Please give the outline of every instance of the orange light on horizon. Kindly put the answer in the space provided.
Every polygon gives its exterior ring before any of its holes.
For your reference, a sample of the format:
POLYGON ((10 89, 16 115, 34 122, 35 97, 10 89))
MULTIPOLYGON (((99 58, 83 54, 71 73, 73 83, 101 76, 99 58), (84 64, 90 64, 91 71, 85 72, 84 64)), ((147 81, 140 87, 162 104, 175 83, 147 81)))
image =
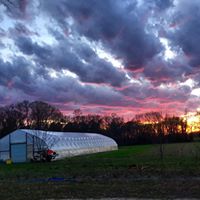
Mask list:
POLYGON ((188 124, 187 131, 188 133, 197 132, 199 132, 200 130, 200 115, 196 115, 196 113, 192 112, 191 112, 187 114, 182 116, 186 121, 187 119, 187 126, 188 124))

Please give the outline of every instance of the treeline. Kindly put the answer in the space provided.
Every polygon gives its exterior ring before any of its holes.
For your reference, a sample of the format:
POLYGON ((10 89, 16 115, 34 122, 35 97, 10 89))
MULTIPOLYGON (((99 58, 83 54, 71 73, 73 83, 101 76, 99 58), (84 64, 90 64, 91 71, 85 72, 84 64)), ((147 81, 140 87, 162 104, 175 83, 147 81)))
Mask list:
POLYGON ((125 122, 124 119, 114 114, 108 116, 92 115, 85 115, 79 110, 75 110, 72 116, 64 116, 59 109, 44 102, 38 101, 31 102, 27 101, 24 101, 10 106, 0 107, 0 138, 17 129, 24 128, 37 129, 51 131, 76 132, 87 132, 100 133, 116 140, 119 145, 145 144, 154 143, 188 142, 193 140, 192 134, 187 134, 187 121, 182 118, 173 116, 174 117, 167 116, 163 117, 161 113, 157 112, 153 112, 137 115, 130 121, 125 122))

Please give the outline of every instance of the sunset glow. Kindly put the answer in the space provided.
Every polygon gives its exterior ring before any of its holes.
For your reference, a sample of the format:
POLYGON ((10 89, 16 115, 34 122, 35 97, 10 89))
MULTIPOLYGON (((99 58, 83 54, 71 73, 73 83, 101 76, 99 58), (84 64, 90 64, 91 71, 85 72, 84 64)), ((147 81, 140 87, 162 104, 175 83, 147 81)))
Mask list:
POLYGON ((196 132, 200 132, 200 115, 196 115, 196 113, 191 113, 193 112, 189 113, 186 115, 182 116, 184 119, 185 120, 187 121, 187 132, 189 133, 196 132))
MULTIPOLYGON (((200 105, 200 68, 199 53, 200 31, 198 21, 200 14, 195 12, 200 8, 198 1, 183 1, 167 0, 163 1, 119 0, 108 0, 104 1, 96 0, 67 0, 58 2, 54 0, 42 1, 43 0, 17 1, 12 0, 8 1, 0 1, 0 101, 0 105, 3 106, 25 100, 33 101, 40 100, 56 106, 65 114, 72 114, 74 109, 80 109, 86 114, 93 114, 108 115, 115 113, 130 121, 136 114, 154 111, 165 114, 181 116, 185 110, 195 113, 200 105)), ((196 122, 196 118, 189 116, 188 122, 192 127, 196 122)))

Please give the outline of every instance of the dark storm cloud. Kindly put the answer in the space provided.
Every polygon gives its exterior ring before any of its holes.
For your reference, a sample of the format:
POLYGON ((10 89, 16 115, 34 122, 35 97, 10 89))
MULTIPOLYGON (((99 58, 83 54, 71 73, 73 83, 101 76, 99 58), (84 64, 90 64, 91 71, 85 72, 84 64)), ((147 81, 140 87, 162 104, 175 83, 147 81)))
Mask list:
POLYGON ((84 75, 80 75, 81 80, 84 82, 104 83, 109 83, 114 86, 119 86, 126 82, 126 80, 125 73, 123 72, 118 71, 110 62, 106 61, 105 60, 98 57, 94 51, 89 46, 85 44, 80 44, 82 45, 78 45, 75 47, 75 51, 80 57, 80 58, 84 59, 85 62, 86 60, 86 64, 84 64, 84 75))
POLYGON ((145 66, 143 73, 144 76, 151 81, 151 83, 158 86, 159 85, 163 83, 171 83, 179 81, 185 81, 186 78, 187 80, 187 74, 191 73, 192 71, 191 67, 185 63, 177 60, 173 60, 169 62, 165 61, 163 58, 159 57, 152 60, 145 66))
POLYGON ((35 99, 37 96, 33 95, 37 92, 35 87, 36 83, 40 83, 41 78, 42 79, 41 75, 36 74, 33 67, 31 63, 26 60, 22 57, 17 57, 13 58, 12 62, 4 62, 4 61, 0 59, 0 75, 1 73, 0 81, 0 93, 2 90, 4 96, 2 101, 0 102, 3 104, 9 104, 24 100, 24 99, 31 100, 35 99))
MULTIPOLYGON (((200 14, 200 5, 198 0, 191 1, 181 0, 183 1, 179 1, 173 11, 173 13, 170 17, 171 22, 173 26, 172 27, 172 31, 168 30, 167 31, 167 36, 171 41, 172 45, 179 48, 183 51, 183 59, 185 59, 185 65, 189 66, 190 69, 188 71, 184 66, 181 68, 182 72, 182 74, 185 74, 185 77, 189 77, 193 78, 196 82, 200 84, 199 74, 200 72, 200 58, 199 60, 200 48, 199 44, 200 42, 200 20, 199 22, 200 14)), ((181 76, 179 76, 180 80, 181 76)))
POLYGON ((178 85, 178 82, 184 82, 190 77, 200 84, 198 72, 200 49, 198 45, 200 41, 200 35, 198 18, 200 18, 198 0, 191 1, 186 5, 186 0, 176 6, 174 0, 131 0, 61 0, 15 1, 11 0, 16 4, 14 9, 7 8, 6 12, 10 22, 0 29, 0 36, 8 40, 2 40, 2 48, 8 50, 2 50, 0 55, 5 57, 0 59, 0 102, 9 102, 14 100, 35 99, 61 104, 68 103, 74 106, 79 106, 83 105, 88 108, 94 106, 101 106, 110 112, 115 108, 120 112, 120 107, 127 109, 131 108, 144 109, 159 109, 164 105, 170 104, 171 108, 177 105, 181 106, 190 99, 191 90, 190 86, 178 85), (174 60, 164 60, 164 47, 157 36, 168 37, 171 48, 178 54, 174 60), (121 61, 125 68, 121 69, 114 67, 112 63, 99 55, 98 49, 108 52, 121 61), (141 83, 137 85, 134 81, 130 83, 127 79, 126 72, 141 83), (76 74, 78 78, 73 78, 66 75, 64 69, 76 74), (185 54, 180 54, 180 46, 185 54), (29 24, 29 17, 34 20, 29 24), (175 24, 170 27, 171 21, 175 24), (51 70, 56 73, 51 75, 51 70), (12 38, 7 39, 8 35, 12 38), (4 98, 2 93, 6 94, 4 98))
POLYGON ((24 18, 25 16, 25 15, 27 4, 28 3, 27 0, 0 0, 0 5, 1 5, 5 6, 7 13, 10 17, 15 18, 24 18))
POLYGON ((78 80, 70 77, 60 77, 56 79, 51 78, 40 80, 38 79, 35 84, 35 91, 31 94, 35 97, 41 100, 46 101, 53 103, 61 103, 72 102, 75 104, 89 105, 91 104, 109 106, 125 106, 137 104, 133 101, 135 100, 129 101, 125 100, 122 94, 121 94, 117 91, 116 91, 112 88, 99 85, 100 86, 85 85, 81 84, 78 80))
POLYGON ((5 46, 1 41, 0 43, 0 49, 4 49, 5 47, 5 46))
POLYGON ((135 84, 128 87, 121 91, 122 94, 129 97, 134 96, 134 100, 135 99, 142 102, 143 101, 153 100, 161 103, 174 102, 186 102, 189 98, 191 93, 191 89, 189 86, 185 86, 173 87, 175 88, 171 87, 173 86, 164 88, 149 86, 151 85, 142 86, 138 84, 135 84))
POLYGON ((42 66, 44 65, 48 68, 53 68, 59 71, 59 70, 63 69, 67 69, 74 73, 78 75, 81 81, 85 82, 98 83, 106 83, 110 84, 114 86, 119 86, 126 81, 125 73, 121 72, 114 68, 112 64, 104 60, 99 58, 93 50, 87 45, 79 44, 75 45, 63 40, 56 46, 51 47, 47 45, 41 46, 33 42, 30 38, 24 37, 18 37, 15 42, 16 44, 22 52, 28 55, 35 55, 35 59, 38 64, 42 66))
POLYGON ((18 37, 15 41, 16 44, 23 53, 29 55, 35 55, 41 59, 47 59, 52 56, 52 53, 49 46, 48 45, 44 46, 43 47, 39 45, 35 42, 36 43, 32 42, 31 38, 25 37, 18 37))
POLYGON ((136 6, 137 1, 132 1, 135 2, 131 8, 127 2, 121 1, 109 0, 105 1, 91 0, 83 0, 65 1, 61 1, 59 5, 55 1, 51 1, 46 2, 46 1, 41 2, 43 9, 47 11, 50 15, 52 17, 57 20, 59 24, 63 25, 63 23, 60 19, 71 16, 74 21, 72 28, 81 35, 85 36, 91 40, 95 41, 99 41, 103 42, 103 45, 117 57, 122 58, 126 67, 131 69, 139 67, 155 56, 155 55, 161 51, 161 47, 159 42, 153 34, 149 34, 145 32, 145 23, 141 20, 142 17, 137 15, 137 11, 136 6))
POLYGON ((200 42, 200 20, 199 22, 200 14, 200 6, 199 1, 193 0, 195 1, 190 1, 182 0, 184 1, 180 1, 175 12, 174 16, 174 24, 176 24, 176 29, 174 33, 169 34, 171 39, 175 45, 177 45, 182 48, 189 61, 189 64, 194 67, 199 67, 200 65, 200 58, 199 60, 200 48, 199 44, 200 42))
POLYGON ((0 38, 3 37, 7 36, 6 35, 6 32, 1 28, 0 29, 0 38))
POLYGON ((31 98, 30 96, 25 94, 22 90, 19 90, 15 88, 11 88, 5 87, 0 85, 0 107, 2 104, 2 106, 11 104, 15 103, 19 101, 23 101, 24 99, 29 100, 34 100, 32 96, 31 98))
POLYGON ((53 36, 57 41, 61 41, 64 40, 65 37, 64 37, 63 33, 58 31, 59 30, 56 30, 51 27, 47 27, 47 29, 50 35, 54 35, 53 36))
POLYGON ((188 57, 190 61, 189 62, 192 66, 197 67, 199 66, 200 62, 199 58, 200 50, 199 44, 200 40, 200 24, 199 20, 200 14, 199 15, 192 19, 178 31, 176 32, 175 39, 176 44, 177 44, 182 48, 184 52, 188 57))
MULTIPOLYGON (((175 0, 152 0, 154 1, 156 6, 160 9, 163 10, 169 8, 173 6, 173 1, 175 0)), ((150 1, 151 3, 151 0, 150 1)))
POLYGON ((6 84, 6 80, 7 81, 11 79, 16 76, 20 77, 21 80, 27 81, 29 77, 30 72, 29 71, 26 61, 22 58, 18 57, 19 58, 13 59, 13 63, 9 62, 4 62, 4 61, 0 59, 0 68, 1 80, 0 78, 1 84, 6 84))
POLYGON ((0 59, 0 72, 1 76, 0 81, 0 85, 9 88, 16 88, 22 90, 23 90, 26 92, 32 91, 34 89, 35 75, 31 74, 30 70, 31 64, 28 62, 22 57, 15 57, 17 58, 13 58, 12 62, 4 62, 4 61, 0 59))
POLYGON ((4 95, 2 102, 7 102, 12 103, 17 100, 19 101, 25 99, 38 99, 49 102, 53 103, 60 102, 58 103, 72 102, 76 104, 88 105, 91 104, 114 106, 123 106, 132 105, 134 101, 127 101, 123 99, 123 95, 111 88, 99 85, 94 86, 90 85, 85 85, 81 84, 78 80, 73 78, 64 76, 60 76, 56 79, 49 76, 43 76, 40 74, 38 74, 38 69, 32 68, 32 70, 35 69, 31 75, 27 68, 30 67, 30 62, 28 67, 27 64, 29 63, 22 58, 16 60, 12 63, 0 61, 0 72, 1 76, 0 83, 0 91, 2 91, 4 95))
POLYGON ((100 86, 84 85, 82 84, 76 79, 64 76, 61 76, 55 79, 47 75, 42 77, 43 72, 38 73, 38 70, 41 70, 39 66, 38 68, 32 66, 29 62, 22 57, 18 57, 11 62, 5 62, 0 59, 0 72, 1 76, 0 81, 0 90, 5 94, 4 101, 12 103, 13 99, 18 100, 23 100, 23 98, 29 99, 30 97, 33 99, 38 99, 54 103, 55 102, 72 102, 82 104, 95 104, 115 106, 120 105, 125 105, 133 102, 125 102, 122 95, 116 91, 109 87, 100 86), (32 69, 32 73, 30 73, 30 66, 32 69))
POLYGON ((22 23, 18 23, 20 22, 16 23, 14 28, 10 28, 9 33, 10 31, 10 35, 15 37, 18 36, 25 36, 38 35, 37 32, 32 31, 27 28, 27 26, 22 23))
MULTIPOLYGON (((161 49, 159 42, 152 34, 147 34, 144 29, 145 25, 140 16, 138 16, 136 7, 137 3, 136 0, 131 4, 126 0, 127 6, 123 5, 121 1, 118 2, 110 0, 106 2, 93 0, 91 1, 73 1, 61 1, 57 5, 55 1, 41 2, 42 7, 49 13, 51 17, 56 18, 61 27, 68 26, 66 18, 73 17, 74 23, 71 28, 79 34, 87 37, 92 41, 99 41, 103 42, 102 44, 118 58, 120 58, 124 61, 125 67, 131 69, 143 67, 143 65, 153 58, 161 49)), ((65 68, 77 74, 83 82, 104 83, 108 83, 115 86, 120 86, 125 80, 125 75, 112 67, 112 64, 99 58, 92 49, 88 45, 76 44, 76 45, 65 42, 64 36, 57 31, 51 29, 50 31, 58 40, 60 44, 56 47, 51 48, 47 46, 42 47, 27 38, 19 38, 16 42, 20 49, 25 53, 29 55, 35 54, 40 59, 39 64, 53 67, 54 68, 65 68), (82 63, 82 58, 88 63, 82 63), (74 48, 74 52, 70 51, 71 48, 74 48)), ((172 1, 166 1, 152 1, 152 5, 156 5, 163 8, 171 5, 172 1)), ((148 77, 155 74, 154 70, 145 69, 145 71, 148 77)), ((169 71, 168 75, 172 75, 169 69, 164 68, 160 73, 169 71)))

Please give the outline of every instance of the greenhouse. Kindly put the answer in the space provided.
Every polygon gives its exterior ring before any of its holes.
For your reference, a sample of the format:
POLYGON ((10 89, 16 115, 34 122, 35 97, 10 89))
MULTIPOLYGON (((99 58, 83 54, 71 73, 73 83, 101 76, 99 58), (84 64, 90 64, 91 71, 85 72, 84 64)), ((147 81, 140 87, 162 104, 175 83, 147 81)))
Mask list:
POLYGON ((10 159, 14 162, 27 162, 32 160, 37 153, 44 149, 50 149, 56 152, 57 156, 56 159, 60 159, 65 157, 69 157, 83 154, 87 154, 107 151, 116 150, 118 149, 116 142, 112 139, 106 136, 100 134, 90 133, 85 133, 63 132, 57 132, 34 130, 24 129, 20 129, 15 131, 0 139, 0 160, 4 161, 10 159))

